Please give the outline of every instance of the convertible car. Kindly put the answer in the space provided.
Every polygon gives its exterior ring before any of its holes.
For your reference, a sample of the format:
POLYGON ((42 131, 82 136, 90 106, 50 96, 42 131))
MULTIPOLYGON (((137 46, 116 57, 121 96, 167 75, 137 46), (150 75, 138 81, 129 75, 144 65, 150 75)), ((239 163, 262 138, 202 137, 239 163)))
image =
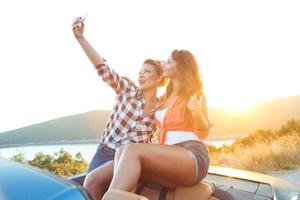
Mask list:
MULTIPOLYGON (((140 199, 157 199, 176 200, 185 199, 190 200, 195 199, 200 200, 204 199, 209 200, 246 200, 250 199, 263 200, 300 200, 300 186, 292 184, 283 180, 262 174, 246 171, 220 167, 211 166, 207 177, 200 184, 190 187, 179 187, 175 190, 169 191, 154 185, 144 183, 139 186, 137 190, 138 195, 119 191, 113 191, 106 198, 111 200, 140 199)), ((50 173, 25 165, 4 159, 0 159, 0 200, 38 200, 45 199, 50 200, 69 199, 76 200, 84 199, 89 200, 91 198, 87 191, 81 186, 86 174, 81 174, 64 179, 50 173)))

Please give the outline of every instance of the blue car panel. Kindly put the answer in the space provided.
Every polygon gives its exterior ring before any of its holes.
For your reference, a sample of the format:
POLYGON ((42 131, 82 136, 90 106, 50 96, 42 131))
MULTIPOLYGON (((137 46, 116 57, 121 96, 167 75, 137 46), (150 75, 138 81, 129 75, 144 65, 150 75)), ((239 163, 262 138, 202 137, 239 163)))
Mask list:
POLYGON ((17 200, 26 199, 30 200, 45 199, 53 200, 60 199, 89 199, 87 193, 83 190, 81 186, 75 184, 50 173, 45 172, 39 169, 14 162, 2 159, 0 159, 0 199, 7 200, 17 200))

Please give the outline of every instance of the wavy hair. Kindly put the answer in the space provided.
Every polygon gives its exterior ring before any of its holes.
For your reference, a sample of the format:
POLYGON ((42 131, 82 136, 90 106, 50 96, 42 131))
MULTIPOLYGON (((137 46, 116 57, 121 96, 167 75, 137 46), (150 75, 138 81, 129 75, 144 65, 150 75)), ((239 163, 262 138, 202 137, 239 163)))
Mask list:
MULTIPOLYGON (((198 64, 193 54, 186 50, 174 50, 171 55, 173 59, 176 63, 176 67, 178 72, 177 76, 181 84, 178 93, 179 96, 184 99, 187 103, 192 95, 196 93, 200 96, 203 96, 203 100, 202 111, 204 115, 208 122, 209 122, 206 102, 206 98, 203 91, 203 85, 199 70, 198 64)), ((193 121, 192 115, 188 108, 185 114, 185 126, 189 126, 193 121)), ((171 80, 167 86, 165 94, 167 98, 173 91, 173 85, 171 80)))

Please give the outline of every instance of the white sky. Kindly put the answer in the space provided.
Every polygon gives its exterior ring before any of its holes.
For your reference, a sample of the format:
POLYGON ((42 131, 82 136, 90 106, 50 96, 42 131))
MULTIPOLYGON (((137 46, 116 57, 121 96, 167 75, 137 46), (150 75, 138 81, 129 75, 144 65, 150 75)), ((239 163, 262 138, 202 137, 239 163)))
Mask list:
POLYGON ((300 94, 300 81, 299 77, 300 63, 300 1, 253 0, 249 1, 241 0, 210 0, 204 1, 146 0, 99 0, 95 1, 55 0, 48 1, 28 0, 0 1, 0 95, 0 132, 9 130, 63 116, 99 109, 111 109, 114 99, 114 93, 97 76, 91 64, 72 35, 71 24, 74 18, 87 12, 86 29, 86 37, 100 54, 104 56, 118 73, 135 80, 142 61, 147 58, 166 59, 174 48, 189 50, 197 57, 204 82, 209 107, 219 107, 227 109, 240 109, 260 101, 300 94))

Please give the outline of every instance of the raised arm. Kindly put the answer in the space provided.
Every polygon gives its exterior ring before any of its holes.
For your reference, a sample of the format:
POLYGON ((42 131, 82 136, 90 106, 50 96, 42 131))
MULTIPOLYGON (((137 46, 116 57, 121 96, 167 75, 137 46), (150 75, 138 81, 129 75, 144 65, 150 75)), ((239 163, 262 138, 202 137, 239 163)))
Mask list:
POLYGON ((114 91, 118 94, 121 90, 128 91, 129 91, 136 88, 133 82, 121 77, 112 69, 106 64, 106 62, 89 43, 84 36, 84 24, 85 23, 81 22, 79 23, 73 24, 73 33, 75 37, 84 51, 87 56, 98 72, 98 74, 102 79, 105 82, 114 89, 114 91))
POLYGON ((73 33, 75 37, 84 51, 87 56, 94 66, 98 66, 99 64, 103 64, 103 59, 89 43, 84 36, 84 23, 83 22, 73 25, 73 33))

